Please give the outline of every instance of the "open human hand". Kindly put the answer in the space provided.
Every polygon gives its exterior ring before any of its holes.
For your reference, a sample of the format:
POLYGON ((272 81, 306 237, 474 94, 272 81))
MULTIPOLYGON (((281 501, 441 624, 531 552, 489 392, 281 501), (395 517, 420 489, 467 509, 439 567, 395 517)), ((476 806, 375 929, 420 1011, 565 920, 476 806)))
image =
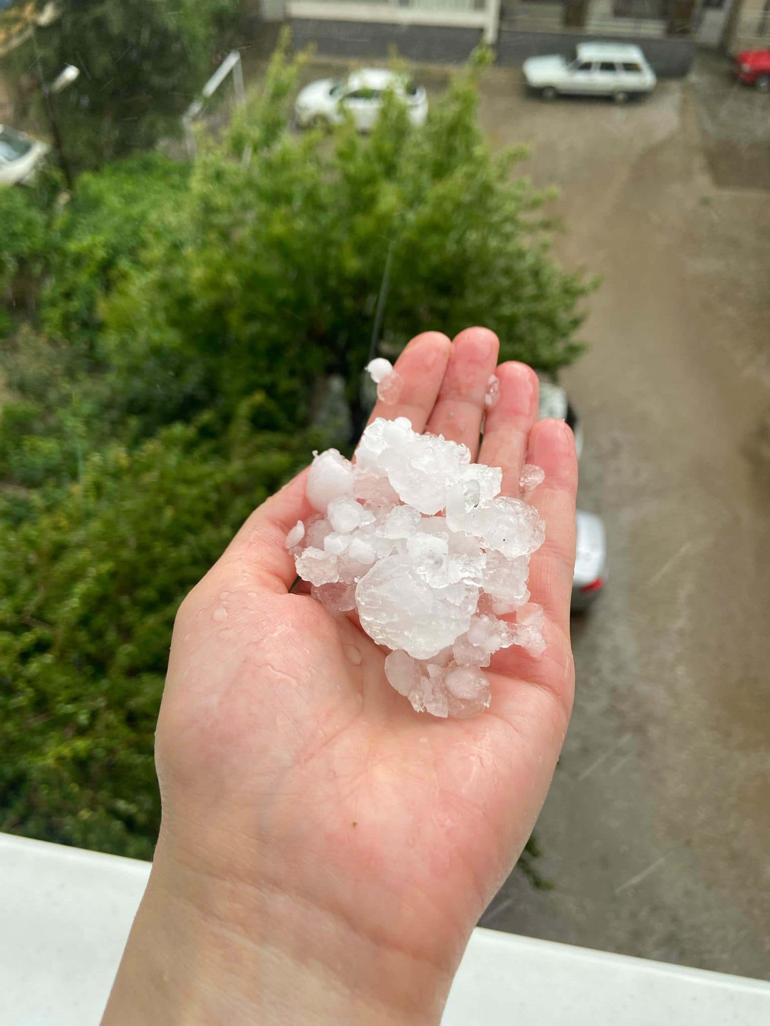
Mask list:
POLYGON ((517 494, 521 466, 528 461, 545 469, 545 480, 530 497, 546 522, 546 542, 531 560, 530 591, 545 612, 546 653, 535 659, 517 647, 496 652, 491 665, 491 710, 470 719, 440 720, 416 712, 384 679, 384 653, 349 617, 333 616, 310 596, 292 593, 295 569, 284 542, 289 527, 310 514, 301 474, 253 513, 217 563, 184 600, 175 625, 169 669, 157 732, 156 756, 164 816, 151 879, 120 969, 104 1023, 404 1024, 437 1022, 471 929, 521 852, 544 800, 568 724, 574 679, 569 636, 569 610, 574 552, 576 461, 572 432, 562 421, 537 421, 538 379, 524 364, 504 363, 496 368, 501 390, 480 438, 487 382, 497 364, 498 340, 486 329, 472 327, 453 340, 432 331, 413 338, 396 365, 404 384, 397 405, 377 406, 371 416, 407 416, 414 427, 467 444, 475 460, 503 468, 503 493, 517 494))

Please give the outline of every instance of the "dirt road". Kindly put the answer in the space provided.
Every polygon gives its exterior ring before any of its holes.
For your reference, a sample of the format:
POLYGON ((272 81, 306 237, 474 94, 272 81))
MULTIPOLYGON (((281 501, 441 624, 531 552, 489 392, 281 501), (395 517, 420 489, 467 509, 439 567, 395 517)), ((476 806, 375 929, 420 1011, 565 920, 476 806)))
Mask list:
POLYGON ((483 924, 541 937, 748 975, 770 978, 770 634, 766 621, 770 600, 770 314, 770 104, 767 97, 731 87, 716 59, 699 61, 688 82, 663 82, 649 102, 621 107, 598 101, 543 102, 522 97, 516 71, 492 70, 486 88, 482 116, 495 143, 532 142, 535 149, 525 168, 538 184, 557 183, 567 233, 557 244, 562 261, 603 275, 583 333, 592 348, 563 378, 584 420, 585 439, 580 504, 605 516, 612 578, 593 611, 573 626, 579 686, 574 720, 552 792, 538 825, 539 869, 554 889, 537 890, 516 872, 487 912, 483 924))

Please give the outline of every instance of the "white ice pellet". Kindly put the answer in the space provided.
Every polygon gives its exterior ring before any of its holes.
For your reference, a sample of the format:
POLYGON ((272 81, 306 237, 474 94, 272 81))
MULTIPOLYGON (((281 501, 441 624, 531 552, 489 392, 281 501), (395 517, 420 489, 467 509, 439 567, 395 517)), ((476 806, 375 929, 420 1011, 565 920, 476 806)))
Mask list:
MULTIPOLYGON (((516 644, 535 657, 545 649, 543 609, 529 603, 529 559, 544 540, 544 526, 537 510, 524 500, 500 495, 502 470, 471 463, 469 449, 441 437, 414 433, 407 418, 379 419, 365 429, 353 465, 333 449, 316 457, 309 473, 307 491, 311 504, 322 513, 291 529, 287 538, 299 576, 312 584, 311 594, 334 614, 356 611, 361 627, 373 640, 391 650, 385 661, 385 676, 395 690, 407 698, 415 710, 438 717, 475 715, 490 705, 490 688, 485 669, 498 650, 516 644)), ((392 370, 387 361, 374 361, 367 369, 382 382, 392 370)), ((521 484, 537 480, 536 468, 526 467, 521 484)))
POLYGON ((519 482, 521 490, 526 493, 532 491, 540 485, 545 480, 545 471, 540 467, 534 464, 525 464, 522 469, 519 482))
POLYGON ((287 534, 285 542, 287 550, 292 548, 301 542, 305 535, 305 526, 302 521, 298 521, 295 525, 287 534))
POLYGON ((309 547, 296 557, 295 564, 298 575, 303 579, 315 585, 320 585, 337 582, 339 578, 337 559, 335 555, 324 550, 309 547))
POLYGON ((354 478, 352 464, 335 449, 329 449, 314 458, 307 478, 306 495, 311 505, 320 512, 325 512, 330 502, 340 497, 352 494, 354 478))
POLYGON ((487 409, 492 408, 498 401, 500 389, 499 379, 494 374, 489 377, 484 398, 484 404, 487 409))
POLYGON ((394 369, 390 361, 385 358, 379 357, 371 360, 365 368, 371 379, 375 384, 379 384, 389 375, 393 373, 394 369))
POLYGON ((334 531, 345 533, 353 532, 357 527, 365 526, 374 522, 374 516, 351 497, 343 497, 330 501, 327 510, 327 517, 334 531))

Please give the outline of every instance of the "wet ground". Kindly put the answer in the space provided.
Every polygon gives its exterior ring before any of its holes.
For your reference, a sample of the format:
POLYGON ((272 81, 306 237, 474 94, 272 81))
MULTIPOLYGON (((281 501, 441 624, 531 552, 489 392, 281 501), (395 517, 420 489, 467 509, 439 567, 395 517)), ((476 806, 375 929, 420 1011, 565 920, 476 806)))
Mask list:
POLYGON ((546 938, 736 973, 770 978, 770 538, 770 98, 731 84, 719 58, 701 58, 688 82, 664 82, 647 102, 620 107, 603 101, 543 102, 522 97, 515 71, 494 70, 487 83, 482 116, 495 143, 533 142, 533 154, 525 167, 538 184, 557 183, 566 233, 556 246, 563 261, 602 274, 583 333, 592 348, 563 378, 583 419, 585 437, 580 502, 605 516, 611 580, 589 615, 573 623, 578 685, 574 720, 550 797, 537 827, 540 874, 553 885, 544 891, 515 872, 485 915, 485 925, 546 938))

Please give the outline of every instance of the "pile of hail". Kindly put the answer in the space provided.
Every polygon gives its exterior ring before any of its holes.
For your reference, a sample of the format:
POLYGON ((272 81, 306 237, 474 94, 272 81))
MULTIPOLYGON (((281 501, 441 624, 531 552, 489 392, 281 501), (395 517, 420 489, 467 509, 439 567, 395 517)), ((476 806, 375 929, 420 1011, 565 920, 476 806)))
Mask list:
MULTIPOLYGON (((286 539, 299 577, 311 584, 311 594, 334 614, 356 613, 361 627, 377 644, 389 648, 384 671, 394 690, 408 698, 414 708, 439 717, 472 715, 490 706, 489 682, 484 670, 497 650, 517 644, 536 657, 544 650, 542 609, 529 602, 528 579, 530 557, 544 541, 544 524, 537 510, 524 499, 500 495, 502 469, 471 463, 469 448, 437 436, 416 434, 405 417, 376 420, 366 428, 352 463, 332 448, 316 456, 307 478, 306 495, 317 514, 292 528, 286 539)), ((524 493, 543 480, 542 469, 528 465, 521 476, 524 493)))

